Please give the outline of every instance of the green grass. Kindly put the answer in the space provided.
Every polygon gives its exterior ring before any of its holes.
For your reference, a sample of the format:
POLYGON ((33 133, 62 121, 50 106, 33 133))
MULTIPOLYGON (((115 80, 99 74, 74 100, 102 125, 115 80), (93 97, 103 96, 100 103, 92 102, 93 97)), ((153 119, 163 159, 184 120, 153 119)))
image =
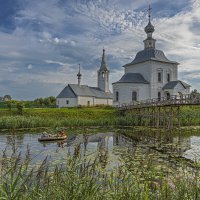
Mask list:
MULTIPOLYGON (((23 115, 19 115, 16 109, 12 109, 10 112, 8 109, 0 109, 0 129, 19 129, 28 128, 51 127, 63 127, 86 126, 131 126, 138 125, 139 118, 135 117, 129 113, 124 116, 120 116, 118 112, 114 108, 110 107, 92 107, 90 108, 84 107, 82 108, 64 108, 60 109, 56 108, 27 108, 23 110, 23 115)), ((180 122, 181 126, 200 126, 200 106, 193 107, 187 107, 181 108, 181 117, 180 122)), ((145 126, 146 124, 144 120, 141 125, 145 126)))

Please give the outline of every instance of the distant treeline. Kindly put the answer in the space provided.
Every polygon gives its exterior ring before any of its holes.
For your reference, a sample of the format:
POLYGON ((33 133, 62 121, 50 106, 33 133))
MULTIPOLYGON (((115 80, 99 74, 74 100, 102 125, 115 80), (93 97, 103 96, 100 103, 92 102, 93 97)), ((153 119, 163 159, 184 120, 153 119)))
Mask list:
POLYGON ((12 100, 8 100, 0 102, 0 108, 7 108, 11 109, 13 108, 17 108, 18 105, 19 107, 19 103, 21 107, 26 108, 35 108, 56 107, 56 98, 52 96, 49 97, 43 98, 38 98, 32 101, 22 101, 12 100))
POLYGON ((38 98, 32 101, 25 101, 25 107, 55 107, 56 105, 56 98, 53 96, 49 96, 51 97, 42 98, 38 98))

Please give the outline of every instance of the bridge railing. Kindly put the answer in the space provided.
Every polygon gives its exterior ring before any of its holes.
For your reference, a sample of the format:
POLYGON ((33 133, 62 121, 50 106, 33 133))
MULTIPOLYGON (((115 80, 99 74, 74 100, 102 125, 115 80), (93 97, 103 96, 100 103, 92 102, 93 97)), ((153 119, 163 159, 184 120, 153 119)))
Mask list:
POLYGON ((134 101, 130 103, 125 103, 119 106, 117 106, 119 109, 124 110, 135 108, 149 107, 158 106, 176 105, 200 105, 200 95, 196 95, 187 94, 183 95, 172 95, 169 97, 165 97, 149 99, 141 101, 134 101))

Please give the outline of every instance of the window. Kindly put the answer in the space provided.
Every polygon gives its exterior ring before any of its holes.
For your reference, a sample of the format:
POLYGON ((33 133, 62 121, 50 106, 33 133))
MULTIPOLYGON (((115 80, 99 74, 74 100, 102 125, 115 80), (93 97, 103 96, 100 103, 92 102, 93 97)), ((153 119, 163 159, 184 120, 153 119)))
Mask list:
POLYGON ((161 92, 158 92, 158 101, 162 100, 161 99, 161 92))
POLYGON ((59 104, 59 100, 57 100, 57 104, 59 104))
POLYGON ((119 99, 119 94, 118 90, 115 94, 115 100, 118 101, 119 99))
POLYGON ((161 72, 158 72, 158 82, 161 82, 161 72))
POLYGON ((134 91, 132 93, 132 101, 137 101, 137 93, 138 92, 134 91))
POLYGON ((106 77, 105 76, 104 72, 102 72, 102 78, 106 77))
POLYGON ((69 104, 69 100, 66 100, 66 104, 69 104))
POLYGON ((167 82, 170 82, 170 74, 168 72, 167 77, 167 82))
POLYGON ((87 104, 87 106, 90 106, 90 101, 88 101, 87 104))
POLYGON ((166 96, 167 100, 171 99, 170 98, 170 93, 168 92, 167 91, 166 96))

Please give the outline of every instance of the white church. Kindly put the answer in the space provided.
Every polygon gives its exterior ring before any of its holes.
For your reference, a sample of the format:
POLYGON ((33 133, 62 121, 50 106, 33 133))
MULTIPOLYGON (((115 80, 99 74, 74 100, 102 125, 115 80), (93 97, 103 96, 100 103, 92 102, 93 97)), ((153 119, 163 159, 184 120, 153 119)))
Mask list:
POLYGON ((105 49, 103 49, 103 52, 101 64, 100 68, 97 73, 98 74, 97 83, 97 87, 91 87, 87 85, 81 85, 81 78, 82 76, 80 72, 80 65, 79 67, 79 71, 77 75, 78 80, 78 84, 68 84, 60 93, 56 98, 56 103, 57 107, 70 107, 85 106, 106 105, 112 105, 113 103, 113 94, 110 92, 109 87, 109 72, 105 57, 105 49))
POLYGON ((83 106, 108 105, 119 106, 125 103, 128 104, 137 101, 152 99, 160 99, 164 97, 168 98, 172 95, 190 94, 190 85, 182 81, 178 80, 178 67, 179 63, 168 59, 165 55, 163 51, 156 49, 156 40, 152 36, 155 27, 151 24, 150 11, 149 7, 149 22, 145 29, 147 37, 144 41, 144 50, 138 52, 132 62, 124 65, 124 74, 119 81, 112 83, 113 87, 113 95, 109 89, 109 72, 105 58, 105 51, 103 48, 103 54, 100 69, 98 70, 97 87, 92 87, 85 85, 81 85, 81 78, 80 67, 77 75, 78 79, 78 84, 68 84, 56 98, 56 103, 57 107, 75 107, 80 105, 83 106))
POLYGON ((149 13, 149 22, 145 29, 147 37, 144 41, 144 50, 138 52, 132 62, 124 65, 124 74, 120 80, 112 84, 113 86, 113 93, 114 97, 113 102, 113 106, 117 106, 130 103, 134 101, 138 101, 156 98, 159 99, 163 97, 169 98, 172 95, 190 94, 190 85, 182 81, 178 80, 178 67, 179 63, 169 60, 165 55, 163 51, 156 49, 156 40, 152 36, 155 27, 151 24, 150 15, 149 13))

